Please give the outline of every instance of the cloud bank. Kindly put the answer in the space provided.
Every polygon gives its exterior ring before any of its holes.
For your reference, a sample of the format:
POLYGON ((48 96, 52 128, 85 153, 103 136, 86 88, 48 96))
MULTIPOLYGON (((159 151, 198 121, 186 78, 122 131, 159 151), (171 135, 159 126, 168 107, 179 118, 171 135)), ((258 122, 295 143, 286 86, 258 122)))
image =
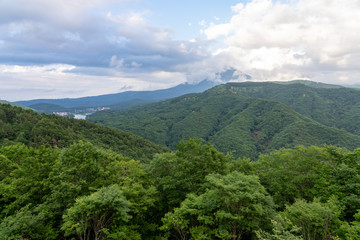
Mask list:
POLYGON ((0 97, 12 100, 43 97, 47 98, 68 97, 75 97, 102 94, 115 92, 125 87, 134 90, 143 90, 169 87, 186 81, 185 74, 174 70, 175 65, 192 62, 204 58, 207 54, 200 44, 187 41, 176 41, 172 39, 172 30, 149 25, 146 21, 146 16, 152 14, 147 11, 137 11, 126 10, 130 1, 122 0, 118 1, 110 0, 101 1, 95 0, 54 0, 50 1, 32 0, 30 5, 27 0, 2 0, 0 4, 0 83, 3 87, 0 93, 0 97), (44 91, 51 88, 54 91, 44 91))
POLYGON ((236 68, 252 75, 253 79, 262 80, 288 80, 300 78, 326 82, 347 84, 360 82, 360 45, 356 43, 360 42, 360 33, 358 24, 360 20, 360 2, 356 0, 347 0, 343 1, 327 0, 272 1, 268 0, 254 0, 246 4, 241 3, 232 7, 234 14, 229 22, 224 24, 214 24, 205 29, 204 33, 208 40, 216 40, 222 38, 225 46, 217 51, 214 55, 236 68))
POLYGON ((232 68, 249 75, 256 81, 305 79, 340 84, 354 84, 360 82, 360 33, 358 25, 360 21, 360 2, 356 0, 337 1, 333 0, 308 0, 288 1, 254 0, 232 6, 233 15, 226 21, 212 23, 212 19, 199 18, 201 31, 197 38, 175 40, 173 36, 176 29, 148 24, 153 13, 145 8, 134 7, 144 1, 114 0, 32 0, 30 5, 28 0, 1 0, 0 5, 0 94, 1 99, 16 100, 40 98, 76 97, 118 92, 125 90, 146 90, 170 87, 183 82, 198 82, 204 79, 217 79, 221 71, 232 68))

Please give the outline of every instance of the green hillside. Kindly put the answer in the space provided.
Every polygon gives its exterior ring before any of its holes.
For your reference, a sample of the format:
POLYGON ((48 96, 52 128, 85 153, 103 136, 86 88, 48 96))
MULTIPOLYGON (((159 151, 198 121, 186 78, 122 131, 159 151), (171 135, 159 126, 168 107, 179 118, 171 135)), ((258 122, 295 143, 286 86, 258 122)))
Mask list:
POLYGON ((82 140, 88 141, 96 146, 115 151, 129 157, 141 160, 147 160, 152 158, 153 154, 166 151, 166 148, 152 143, 132 134, 98 125, 82 120, 71 119, 52 115, 40 115, 31 110, 25 110, 21 108, 11 106, 7 104, 0 104, 0 146, 9 145, 15 143, 23 143, 28 146, 34 147, 42 145, 49 146, 65 147, 69 146, 75 142, 82 140))
POLYGON ((292 147, 299 144, 306 145, 316 145, 331 144, 353 149, 360 145, 360 137, 336 128, 326 126, 296 112, 286 105, 270 100, 256 98, 242 97, 236 92, 232 94, 227 88, 227 84, 212 89, 202 94, 192 94, 169 100, 123 111, 105 111, 96 113, 90 116, 88 120, 134 133, 152 141, 169 147, 173 149, 180 140, 192 137, 201 138, 214 144, 216 148, 225 153, 235 151, 234 155, 256 158, 259 153, 267 152, 284 147, 292 147))
POLYGON ((54 112, 65 112, 69 111, 69 109, 55 104, 43 103, 36 103, 38 104, 30 105, 29 107, 36 110, 37 111, 41 113, 50 113, 50 114, 54 112))
MULTIPOLYGON (((209 90, 207 94, 216 95, 229 94, 244 97, 250 97, 276 100, 289 106, 299 113, 309 117, 327 126, 339 128, 360 136, 360 91, 356 89, 340 87, 328 88, 326 84, 321 87, 312 87, 302 84, 296 82, 292 84, 280 84, 267 82, 259 83, 229 83, 224 85, 220 85, 209 90)), ((314 82, 312 86, 317 85, 314 82)))
POLYGON ((7 104, 13 106, 20 107, 24 109, 29 109, 31 108, 15 103, 4 100, 0 100, 0 104, 7 104))

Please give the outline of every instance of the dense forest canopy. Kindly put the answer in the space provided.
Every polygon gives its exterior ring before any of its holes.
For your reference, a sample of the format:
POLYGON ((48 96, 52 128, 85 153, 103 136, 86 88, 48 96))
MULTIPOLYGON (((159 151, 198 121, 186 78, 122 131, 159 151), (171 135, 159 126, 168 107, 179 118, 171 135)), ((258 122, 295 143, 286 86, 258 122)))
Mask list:
POLYGON ((126 157, 112 151, 101 149, 88 142, 78 142, 62 149, 43 146, 31 147, 20 144, 4 146, 0 149, 1 170, 0 175, 0 239, 284 239, 360 239, 360 148, 353 151, 330 146, 320 147, 297 147, 293 149, 282 149, 259 157, 257 163, 245 158, 234 159, 219 152, 210 144, 197 139, 190 139, 185 142, 181 141, 175 151, 156 154, 151 162, 145 163, 126 157))

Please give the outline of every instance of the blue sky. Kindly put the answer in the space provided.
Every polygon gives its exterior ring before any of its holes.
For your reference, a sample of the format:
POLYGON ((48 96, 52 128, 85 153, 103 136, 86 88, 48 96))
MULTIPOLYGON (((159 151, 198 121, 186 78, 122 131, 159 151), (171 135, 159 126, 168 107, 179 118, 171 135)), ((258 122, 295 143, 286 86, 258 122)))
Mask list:
POLYGON ((231 19, 232 13, 231 6, 232 6, 244 1, 229 0, 225 1, 217 0, 185 0, 177 4, 172 1, 161 0, 157 1, 148 1, 144 1, 144 9, 148 8, 153 13, 149 19, 151 24, 158 26, 174 29, 174 38, 182 40, 185 39, 199 38, 201 26, 199 23, 203 22, 204 24, 215 23, 223 23, 227 22, 231 19))
MULTIPOLYGON (((283 1, 269 0, 227 1, 213 0, 186 0, 180 1, 146 0, 0 0, 0 98, 11 101, 41 98, 53 98, 78 97, 114 93, 129 90, 148 90, 166 88, 186 82, 193 83, 207 79, 216 81, 219 72, 232 68, 240 73, 249 74, 253 81, 286 81, 296 79, 306 79, 337 84, 360 84, 360 33, 358 25, 360 21, 360 2, 356 0, 289 0, 283 1)), ((238 81, 245 80, 240 77, 238 81)))

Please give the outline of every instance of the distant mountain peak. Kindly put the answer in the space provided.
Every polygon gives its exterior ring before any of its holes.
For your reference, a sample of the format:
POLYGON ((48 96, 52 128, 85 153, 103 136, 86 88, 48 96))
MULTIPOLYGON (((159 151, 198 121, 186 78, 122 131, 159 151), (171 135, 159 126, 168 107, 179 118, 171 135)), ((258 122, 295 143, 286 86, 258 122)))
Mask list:
POLYGON ((237 70, 233 68, 232 68, 216 74, 218 79, 220 83, 235 82, 239 82, 248 81, 252 79, 253 78, 249 75, 237 70))

